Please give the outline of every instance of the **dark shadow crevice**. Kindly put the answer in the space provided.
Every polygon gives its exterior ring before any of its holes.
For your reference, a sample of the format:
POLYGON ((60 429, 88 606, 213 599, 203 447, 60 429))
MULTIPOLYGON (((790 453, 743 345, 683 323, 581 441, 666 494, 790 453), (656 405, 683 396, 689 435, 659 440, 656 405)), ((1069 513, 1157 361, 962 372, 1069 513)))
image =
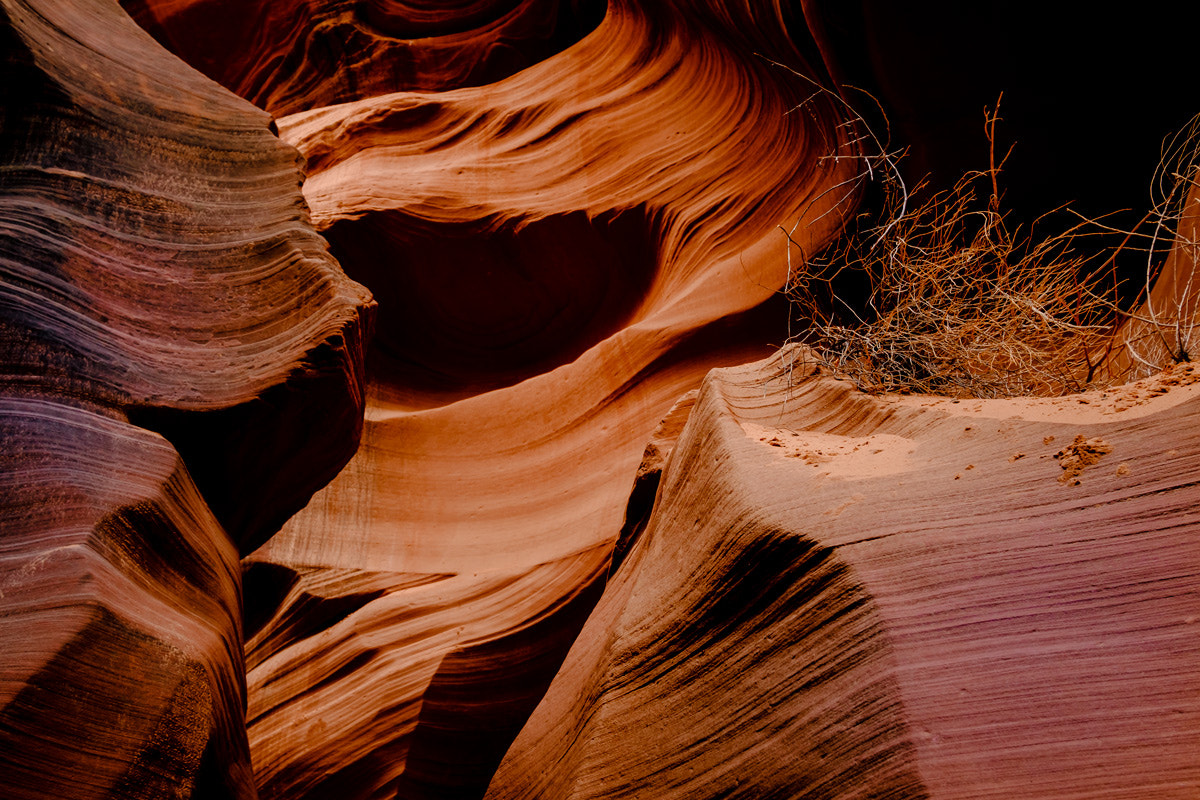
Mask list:
POLYGON ((520 225, 506 224, 496 227, 481 222, 432 225, 397 212, 376 212, 357 220, 338 222, 326 232, 332 251, 348 274, 371 289, 380 305, 376 336, 367 366, 373 380, 404 397, 413 405, 434 405, 512 385, 575 360, 589 348, 626 326, 638 311, 656 271, 656 244, 646 216, 641 210, 590 218, 583 211, 557 215, 520 225))

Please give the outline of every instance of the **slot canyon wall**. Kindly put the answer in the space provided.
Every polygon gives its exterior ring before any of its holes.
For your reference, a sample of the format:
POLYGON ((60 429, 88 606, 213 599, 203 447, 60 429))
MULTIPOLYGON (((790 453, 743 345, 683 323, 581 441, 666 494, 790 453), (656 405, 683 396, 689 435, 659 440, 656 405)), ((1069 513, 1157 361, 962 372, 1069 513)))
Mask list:
MULTIPOLYGON (((821 372, 803 348, 778 349, 804 318, 780 295, 794 269, 838 237, 859 203, 860 150, 842 98, 817 86, 859 86, 879 98, 916 170, 939 178, 986 165, 980 111, 1003 88, 1014 118, 1013 207, 1030 218, 1078 193, 1102 210, 1143 202, 1129 187, 1152 170, 1158 139, 1190 117, 1180 26, 1146 15, 1073 27, 1053 14, 1030 26, 1010 10, 894 12, 887 4, 708 0, 284 0, 0 0, 0 646, 0 796, 15 798, 935 797, 1193 797, 1200 788, 1200 547, 1196 543, 1196 375, 1186 365, 1113 392, 1015 405, 867 397, 821 372), (1089 115, 1117 78, 1144 87, 1106 127, 1089 115), (1071 54, 1100 71, 1070 92, 1071 54), (1137 40, 1096 56, 1088 41, 1137 40)), ((1158 294, 1190 307, 1194 249, 1178 243, 1158 294)))

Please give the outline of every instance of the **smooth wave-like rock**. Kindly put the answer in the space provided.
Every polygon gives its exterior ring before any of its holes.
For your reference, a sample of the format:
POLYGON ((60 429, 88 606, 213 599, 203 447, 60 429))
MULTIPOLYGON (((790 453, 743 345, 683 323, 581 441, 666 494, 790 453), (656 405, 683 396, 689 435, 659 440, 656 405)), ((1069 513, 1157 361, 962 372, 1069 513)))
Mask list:
MULTIPOLYGON (((369 572, 363 569, 298 568, 278 586, 286 593, 272 617, 247 641, 250 700, 248 714, 258 784, 263 797, 333 796, 464 797, 481 795, 502 755, 557 670, 573 636, 598 598, 606 572, 605 552, 590 552, 529 568, 440 574, 369 572)), ((280 568, 252 560, 248 580, 255 580, 254 571, 280 568)))
MULTIPOLYGON (((281 0, 0 0, 0 512, 0 793, 7 797, 465 798, 492 797, 1184 797, 1194 793, 1196 563, 1188 468, 1196 375, 1185 366, 1131 389, 1026 407, 870 398, 799 368, 793 350, 751 368, 704 374, 765 356, 790 332, 780 289, 847 222, 863 165, 843 101, 817 86, 865 75, 926 159, 946 146, 941 119, 913 99, 956 105, 977 89, 971 56, 944 86, 888 65, 888 54, 971 49, 974 37, 947 38, 915 11, 891 27, 884 6, 762 0, 281 0), (378 297, 378 336, 367 350, 374 305, 359 280, 378 297)), ((1153 297, 1193 317, 1194 254, 1180 242, 1153 297)))
POLYGON ((196 797, 255 798, 246 729, 238 552, 203 500, 174 449, 160 437, 101 411, 38 397, 0 397, 0 489, 4 518, 0 552, 0 759, 0 794, 13 800, 196 797))
POLYGON ((0 355, 7 384, 28 391, 62 392, 127 411, 145 426, 165 432, 182 454, 227 530, 248 550, 279 527, 353 452, 361 422, 362 358, 370 297, 339 270, 310 226, 298 186, 295 152, 272 135, 269 117, 219 88, 158 47, 113 2, 13 1, 3 4, 5 76, 0 92, 5 124, 0 135, 0 203, 5 219, 0 245, 5 280, 0 355))
POLYGON ((245 726, 245 689, 239 549, 258 545, 335 473, 355 449, 361 428, 363 352, 373 305, 366 290, 344 277, 307 221, 295 151, 273 136, 270 118, 167 54, 112 1, 5 0, 0 7, 0 470, 0 794, 7 798, 256 798, 245 726))
POLYGON ((811 83, 758 57, 758 52, 806 69, 774 6, 695 5, 647 9, 639 4, 611 3, 604 21, 580 42, 537 65, 486 87, 384 94, 279 118, 279 133, 307 159, 305 197, 346 272, 372 289, 380 304, 362 448, 340 476, 248 561, 248 602, 267 627, 248 642, 251 743, 264 797, 316 796, 336 785, 343 796, 481 796, 496 763, 562 657, 606 574, 644 441, 675 400, 712 368, 760 356, 781 339, 783 308, 768 303, 788 279, 784 224, 810 252, 840 230, 837 184, 854 173, 847 142, 830 100, 819 96, 792 114, 814 91, 811 83), (350 588, 293 594, 308 580, 325 587, 368 581, 381 595, 346 602, 350 588), (302 607, 329 608, 333 627, 292 626, 302 607), (523 631, 535 624, 545 631, 541 653, 528 654, 523 631), (451 670, 457 701, 437 706, 444 670, 451 670), (308 576, 286 592, 273 580, 282 573, 308 576), (523 599, 508 590, 531 580, 540 588, 523 599), (442 635, 446 625, 464 630, 461 639, 442 635), (444 610, 447 593, 465 598, 444 610), (487 752, 468 767, 467 752, 487 752))
POLYGON ((1200 497, 1185 465, 1197 450, 1200 373, 1188 364, 1127 387, 1052 400, 962 401, 928 397, 874 398, 817 372, 801 349, 786 349, 768 361, 711 373, 671 454, 652 518, 581 633, 557 678, 495 775, 488 798, 743 797, 1191 797, 1200 781, 1194 750, 1200 719, 1194 700, 1200 596, 1200 554, 1194 510, 1200 497))
POLYGON ((450 2, 387 0, 306 0, 232 5, 225 0, 187 0, 183 2, 123 0, 122 4, 139 23, 171 51, 230 90, 278 116, 397 91, 441 91, 493 83, 546 60, 589 33, 605 14, 605 0, 454 0, 450 2))

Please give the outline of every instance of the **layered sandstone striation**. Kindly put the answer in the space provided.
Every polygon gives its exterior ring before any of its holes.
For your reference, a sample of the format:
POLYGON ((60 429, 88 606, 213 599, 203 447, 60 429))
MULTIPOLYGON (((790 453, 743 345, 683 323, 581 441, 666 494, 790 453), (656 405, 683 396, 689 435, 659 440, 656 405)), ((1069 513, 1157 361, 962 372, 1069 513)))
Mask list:
POLYGON ((244 720, 245 689, 240 616, 240 570, 235 547, 198 492, 177 452, 163 439, 108 412, 40 397, 6 397, 0 401, 0 494, 4 501, 4 535, 0 547, 0 774, 0 790, 5 798, 154 798, 180 796, 255 798, 244 720))
POLYGON ((269 118, 162 51, 114 2, 6 1, 0 7, 0 502, 0 795, 13 798, 256 797, 245 731, 239 549, 251 550, 303 504, 350 457, 361 429, 363 349, 373 305, 367 291, 344 277, 307 221, 295 152, 272 135, 269 118))
MULTIPOLYGON (((916 16, 892 27, 882 6, 758 0, 280 0, 0 0, 0 617, 0 794, 11 798, 834 797, 1186 797, 1195 795, 1197 554, 1193 488, 1186 479, 1199 375, 1185 366, 1107 395, 1007 404, 870 397, 815 371, 804 350, 767 355, 790 334, 780 289, 848 223, 864 165, 844 100, 817 87, 858 76, 902 108, 898 128, 921 140, 917 159, 934 159, 944 119, 911 99, 930 85, 889 61, 906 41, 938 53, 916 16)), ((1194 318, 1190 216, 1152 299, 1194 318)), ((976 107, 971 92, 951 80, 936 101, 976 107)), ((1143 318, 1121 335, 1154 334, 1143 318)))
MULTIPOLYGON (((353 88, 298 83, 287 68, 258 73, 256 88, 219 70, 211 75, 277 114, 279 131, 305 158, 311 217, 348 274, 371 288, 380 304, 362 448, 339 477, 246 562, 247 612, 257 622, 248 643, 249 736, 263 796, 481 796, 499 759, 552 676, 607 578, 633 472, 648 435, 679 394, 693 388, 709 368, 762 356, 783 331, 781 306, 761 308, 788 280, 784 224, 803 248, 815 251, 843 225, 834 207, 854 194, 831 188, 854 174, 853 152, 834 106, 810 82, 754 54, 761 53, 815 77, 774 5, 612 3, 596 24, 530 67, 475 86, 442 61, 422 75, 390 73, 369 56, 343 58, 334 78, 353 88)), ((168 45, 216 6, 199 2, 134 12, 168 45)), ((479 6, 451 23, 461 29, 417 40, 413 54, 467 40, 497 41, 479 6)), ((346 8, 328 3, 319 13, 337 16, 380 57, 396 43, 346 8)), ((568 4, 518 3, 509 17, 567 17, 568 4)), ((269 49, 273 26, 267 25, 258 46, 269 49)), ((251 51, 233 69, 266 58, 251 51)), ((181 47, 198 67, 208 63, 181 47)))
POLYGON ((269 116, 234 98, 160 49, 112 3, 45 2, 5 4, 4 171, 0 181, 6 223, 3 236, 5 278, 2 355, 8 385, 15 390, 79 396, 126 412, 172 435, 228 530, 248 550, 277 528, 352 453, 360 426, 362 366, 369 294, 344 276, 308 224, 294 151, 272 136, 269 116), (310 427, 317 435, 297 437, 293 431, 310 427))
POLYGON ((710 373, 668 461, 653 516, 610 584, 552 685, 493 779, 489 798, 688 797, 1191 797, 1200 783, 1194 751, 1200 716, 1195 700, 1200 597, 1199 494, 1184 465, 1197 447, 1200 375, 1190 364, 1118 389, 1053 400, 959 401, 921 397, 872 398, 816 371, 802 349, 787 349, 768 361, 710 373))
POLYGON ((494 83, 552 57, 588 34, 605 15, 605 0, 362 0, 288 0, 250 5, 222 0, 185 0, 179 3, 156 0, 121 0, 132 17, 168 49, 239 96, 278 116, 402 90, 437 92, 494 83))

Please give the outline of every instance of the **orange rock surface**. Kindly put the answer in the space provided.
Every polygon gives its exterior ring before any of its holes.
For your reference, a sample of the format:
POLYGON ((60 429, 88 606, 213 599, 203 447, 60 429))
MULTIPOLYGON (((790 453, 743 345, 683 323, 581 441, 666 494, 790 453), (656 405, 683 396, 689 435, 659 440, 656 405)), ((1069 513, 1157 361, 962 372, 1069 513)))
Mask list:
MULTIPOLYGON (((1197 561, 1187 468, 1194 374, 1186 366, 1104 396, 1005 405, 867 396, 811 371, 795 348, 765 359, 792 332, 779 290, 846 225, 859 200, 860 144, 832 81, 859 81, 882 96, 925 167, 956 167, 946 121, 975 98, 971 60, 927 106, 922 68, 957 43, 876 6, 766 0, 279 0, 0 0, 0 796, 17 798, 848 797, 1189 797, 1195 794, 1197 561), (895 56, 915 43, 921 55, 912 71, 895 56)), ((1190 313, 1195 254, 1180 240, 1152 297, 1190 313)))
POLYGON ((1200 373, 1189 364, 1129 387, 1053 400, 965 401, 917 397, 873 398, 811 370, 803 350, 788 349, 767 361, 710 373, 668 460, 653 517, 612 580, 555 680, 493 779, 488 798, 877 797, 981 798, 1192 797, 1199 783, 1196 625, 1200 623, 1200 547, 1196 539, 1200 493, 1183 464, 1197 446, 1195 416, 1200 410, 1200 373), (1068 481, 1063 447, 1091 442, 1093 458, 1068 481))
POLYGON ((0 792, 4 798, 256 797, 246 734, 239 546, 248 552, 274 531, 346 462, 361 430, 363 353, 373 306, 367 291, 345 278, 307 222, 294 153, 271 134, 269 116, 222 90, 155 45, 113 2, 5 1, 0 7, 0 526, 0 792))
POLYGON ((520 722, 536 701, 601 587, 644 439, 674 400, 713 366, 743 360, 764 342, 720 322, 768 300, 787 278, 780 221, 806 218, 804 245, 813 250, 837 229, 827 188, 850 174, 848 165, 817 161, 840 136, 828 105, 814 105, 815 116, 785 113, 810 94, 811 86, 753 57, 753 49, 787 48, 781 25, 748 31, 762 40, 724 42, 698 8, 695 20, 613 4, 597 29, 572 48, 503 81, 444 94, 397 92, 281 117, 278 129, 307 158, 306 198, 346 272, 372 289, 382 309, 371 369, 364 447, 341 475, 248 562, 260 570, 283 568, 306 576, 277 604, 262 636, 249 640, 250 738, 263 794, 285 798, 335 784, 363 792, 479 794, 520 722), (325 587, 321 602, 333 604, 352 591, 358 599, 331 629, 288 628, 308 596, 305 579, 325 587), (694 77, 711 72, 741 91, 716 96, 694 77), (447 683, 454 685, 455 701, 431 705, 447 683), (369 598, 351 587, 365 579, 378 588, 369 598), (765 150, 789 154, 783 162, 760 158, 765 150), (532 650, 526 628, 544 628, 532 650))

